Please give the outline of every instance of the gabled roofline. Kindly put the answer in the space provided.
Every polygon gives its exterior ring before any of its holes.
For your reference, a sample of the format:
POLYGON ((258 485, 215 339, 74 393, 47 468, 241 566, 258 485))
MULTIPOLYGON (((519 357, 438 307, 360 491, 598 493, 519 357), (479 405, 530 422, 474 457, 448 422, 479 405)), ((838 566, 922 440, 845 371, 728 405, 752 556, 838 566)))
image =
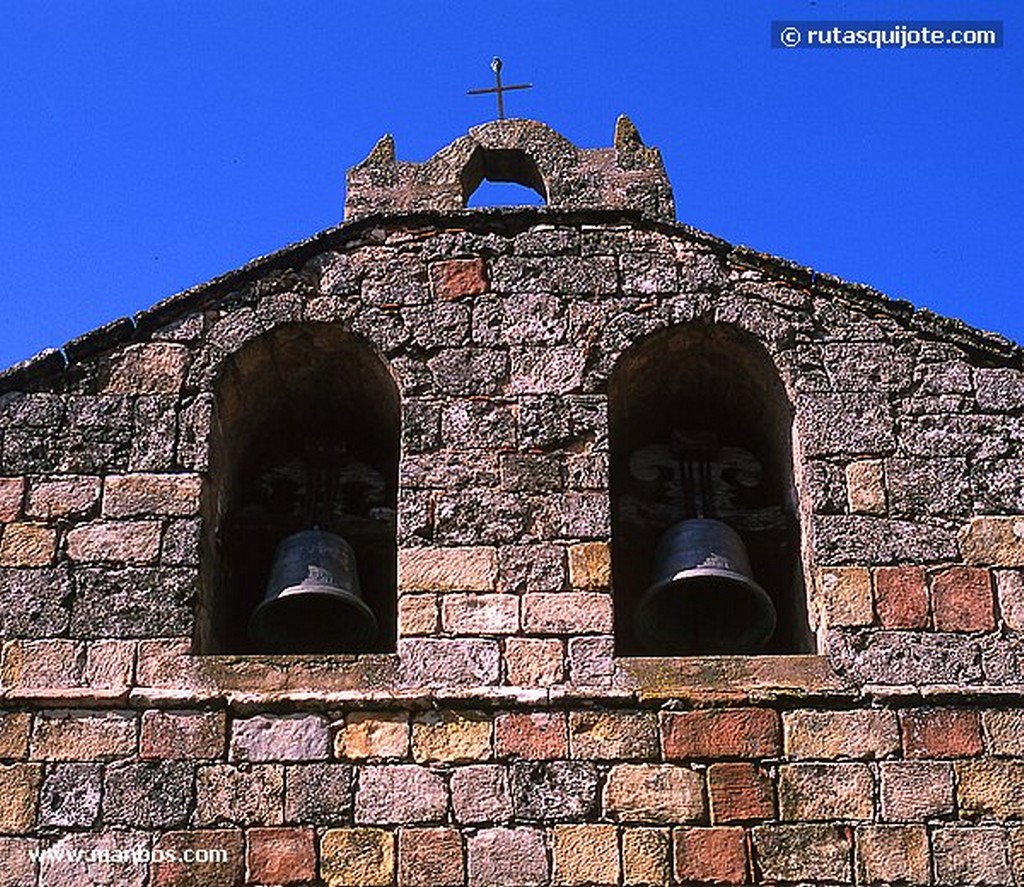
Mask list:
POLYGON ((894 299, 864 284, 851 282, 742 245, 736 245, 683 223, 658 221, 631 209, 562 210, 548 207, 501 207, 439 212, 390 213, 367 216, 339 224, 164 299, 149 308, 112 321, 75 338, 56 348, 49 348, 0 372, 0 393, 43 386, 73 366, 112 348, 145 340, 155 330, 194 311, 203 309, 269 272, 296 272, 309 258, 332 247, 384 243, 383 231, 396 228, 475 229, 515 234, 538 222, 615 225, 684 237, 720 255, 727 263, 762 271, 770 277, 815 294, 828 296, 857 309, 897 320, 904 328, 928 340, 948 342, 995 366, 1024 367, 1024 348, 1001 334, 985 331, 901 299, 894 299))

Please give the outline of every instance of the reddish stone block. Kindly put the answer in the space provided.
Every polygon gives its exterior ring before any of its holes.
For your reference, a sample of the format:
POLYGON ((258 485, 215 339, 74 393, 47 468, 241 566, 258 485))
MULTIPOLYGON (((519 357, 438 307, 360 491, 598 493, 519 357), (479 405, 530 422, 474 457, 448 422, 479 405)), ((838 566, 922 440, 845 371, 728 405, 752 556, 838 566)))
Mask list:
POLYGON ((169 759, 178 758, 215 759, 223 755, 225 747, 225 714, 221 712, 177 712, 157 710, 143 712, 141 724, 140 745, 140 757, 169 759))
POLYGON ((1007 628, 1017 631, 1024 631, 1024 570, 997 570, 995 574, 1000 613, 1007 628))
POLYGON ((874 813, 874 783, 868 764, 864 763, 808 764, 784 764, 779 769, 779 818, 784 821, 827 821, 843 819, 872 820, 874 813))
POLYGON ((743 884, 747 882, 747 863, 744 830, 738 827, 682 827, 673 829, 675 878, 681 882, 691 883, 743 884))
POLYGON ((238 887, 245 879, 245 860, 242 831, 230 829, 174 831, 161 834, 154 845, 154 860, 150 869, 150 884, 154 887, 238 887), (205 861, 186 863, 183 859, 186 852, 199 856, 205 861), (177 858, 173 862, 168 859, 172 854, 177 858))
POLYGON ((17 519, 20 513, 25 483, 25 479, 21 477, 0 477, 0 523, 8 523, 17 519))
POLYGON ((492 547, 454 547, 450 548, 425 548, 403 549, 398 556, 398 585, 403 592, 424 591, 434 592, 455 591, 490 591, 494 589, 498 570, 496 549, 492 547))
POLYGON ((535 828, 501 828, 482 829, 468 839, 468 882, 471 887, 495 887, 495 885, 514 884, 518 887, 541 887, 550 883, 547 850, 543 831, 535 828))
POLYGON ((639 827, 622 829, 622 854, 623 884, 627 887, 656 887, 670 882, 670 833, 668 829, 639 827))
POLYGON ((773 786, 770 777, 763 769, 752 763, 745 762, 713 763, 708 769, 708 783, 712 823, 725 823, 771 819, 774 815, 773 786))
POLYGON ((652 712, 622 712, 616 711, 594 712, 587 711, 570 713, 569 732, 571 757, 579 759, 620 760, 657 760, 659 751, 659 736, 656 715, 652 712))
POLYGON ((662 747, 665 759, 708 759, 734 757, 760 758, 778 755, 781 749, 779 715, 770 709, 750 708, 699 710, 684 712, 663 712, 661 717, 662 747))
POLYGON ((512 713, 499 715, 495 723, 495 752, 498 757, 519 757, 532 760, 553 759, 567 756, 567 725, 565 712, 539 712, 535 713, 512 713))
POLYGON ((923 568, 912 566, 879 567, 873 571, 875 604, 880 623, 883 628, 896 628, 915 629, 926 628, 928 623, 929 605, 925 574, 923 568))
POLYGON ((27 758, 31 715, 27 712, 0 712, 0 759, 17 760, 27 758))
POLYGON ((479 295, 488 291, 488 282, 484 260, 479 258, 466 258, 435 262, 430 265, 429 272, 432 289, 436 298, 448 301, 458 299, 466 296, 479 295))
POLYGON ((553 853, 553 873, 552 884, 568 887, 618 887, 620 869, 617 830, 614 825, 600 824, 565 824, 555 826, 552 833, 553 853))
POLYGON ((462 848, 462 841, 458 830, 446 827, 431 828, 401 828, 398 837, 399 883, 403 887, 462 887, 465 878, 462 848))
POLYGON ((931 591, 936 631, 983 631, 995 628, 993 589, 990 572, 982 567, 949 567, 931 577, 931 591))
POLYGON ((508 777, 505 767, 492 764, 483 764, 456 768, 451 775, 451 787, 452 805, 456 821, 462 823, 500 822, 512 818, 513 808, 508 777))
POLYGON ((933 848, 936 883, 942 887, 961 887, 968 884, 1009 886, 1013 881, 1013 876, 1007 832, 1002 828, 953 826, 936 829, 933 835, 933 848))
POLYGON ((114 355, 110 364, 108 377, 103 388, 104 393, 131 394, 176 393, 182 384, 189 351, 185 345, 166 342, 151 342, 131 345, 114 355))
POLYGON ((438 614, 437 595, 430 593, 425 594, 404 594, 400 596, 398 604, 398 618, 399 634, 403 636, 431 635, 437 633, 438 614))
POLYGON ((619 822, 662 823, 695 822, 704 818, 703 780, 699 774, 687 767, 670 764, 621 764, 612 767, 608 775, 603 794, 603 804, 605 816, 619 822))
POLYGON ((68 476, 48 479, 32 480, 29 490, 25 510, 26 516, 47 520, 72 514, 83 514, 90 511, 98 503, 101 485, 100 477, 91 476, 68 476))
POLYGON ((983 749, 980 719, 977 711, 967 709, 923 708, 900 712, 901 733, 904 756, 908 758, 954 758, 975 756, 981 753, 983 749))
POLYGON ((33 855, 39 851, 39 842, 33 839, 25 838, 0 837, 0 872, 6 880, 0 881, 6 887, 37 887, 38 864, 33 855))
POLYGON ((927 830, 924 826, 861 826, 856 829, 856 863, 859 884, 891 884, 926 885, 930 884, 930 859, 927 830))
POLYGON ((313 828, 253 828, 246 832, 246 858, 247 880, 252 883, 283 885, 299 884, 312 880, 316 875, 315 834, 313 828))
POLYGON ((1024 708, 990 710, 985 712, 982 716, 988 751, 994 755, 1024 758, 1024 708))

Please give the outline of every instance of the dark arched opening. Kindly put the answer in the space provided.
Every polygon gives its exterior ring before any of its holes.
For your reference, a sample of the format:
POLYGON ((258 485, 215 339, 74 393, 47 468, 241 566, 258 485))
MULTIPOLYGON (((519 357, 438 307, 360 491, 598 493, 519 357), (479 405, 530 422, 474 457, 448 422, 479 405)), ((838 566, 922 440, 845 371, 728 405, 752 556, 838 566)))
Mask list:
MULTIPOLYGON (((776 613, 775 629, 759 653, 812 652, 813 642, 808 623, 791 452, 792 409, 772 361, 763 346, 749 334, 725 325, 685 324, 654 334, 625 353, 614 368, 609 393, 611 468, 613 585, 616 599, 616 648, 620 655, 655 655, 673 652, 638 636, 633 614, 652 582, 656 548, 668 529, 694 517, 712 517, 736 531, 748 553, 754 581, 768 593, 776 613)), ((710 643, 708 651, 727 653, 750 652, 724 643, 710 643)), ((697 637, 695 652, 702 652, 701 639, 697 637)), ((727 610, 732 605, 723 597, 721 606, 727 610)))
POLYGON ((547 187, 534 160, 525 152, 519 149, 487 149, 479 145, 473 152, 460 176, 464 206, 469 204, 470 199, 484 181, 495 183, 509 183, 528 188, 546 202, 548 198, 547 187))
MULTIPOLYGON (((399 440, 399 400, 396 385, 382 359, 367 344, 335 324, 287 324, 251 341, 225 362, 217 381, 209 484, 204 502, 206 533, 196 645, 199 652, 264 652, 248 638, 249 617, 264 598, 276 550, 285 537, 314 528, 342 537, 353 549, 363 599, 374 613, 378 627, 375 639, 361 649, 394 650, 396 615, 396 511, 399 440)), ((305 652, 301 642, 292 645, 295 652, 305 652)))

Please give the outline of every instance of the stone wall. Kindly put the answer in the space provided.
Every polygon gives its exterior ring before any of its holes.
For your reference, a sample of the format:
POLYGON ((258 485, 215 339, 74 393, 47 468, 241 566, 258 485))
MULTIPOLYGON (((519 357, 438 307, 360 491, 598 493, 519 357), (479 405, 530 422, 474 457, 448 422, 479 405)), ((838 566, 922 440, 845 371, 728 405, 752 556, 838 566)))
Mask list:
POLYGON ((680 226, 617 211, 522 211, 372 218, 343 226, 10 370, 0 381, 0 616, 3 711, 0 717, 0 884, 325 884, 329 885, 986 884, 1024 884, 1024 493, 1021 353, 1013 344, 680 226), (771 356, 794 410, 793 465, 801 528, 803 592, 816 650, 798 655, 641 658, 614 655, 606 386, 621 354, 650 335, 678 324, 717 324, 753 335, 771 356), (286 325, 324 325, 361 337, 390 366, 401 395, 396 652, 353 656, 201 655, 193 645, 215 555, 217 386, 244 345, 286 325), (30 858, 44 848, 162 855, 162 862, 30 858), (226 863, 187 866, 165 856, 188 849, 226 849, 226 863))

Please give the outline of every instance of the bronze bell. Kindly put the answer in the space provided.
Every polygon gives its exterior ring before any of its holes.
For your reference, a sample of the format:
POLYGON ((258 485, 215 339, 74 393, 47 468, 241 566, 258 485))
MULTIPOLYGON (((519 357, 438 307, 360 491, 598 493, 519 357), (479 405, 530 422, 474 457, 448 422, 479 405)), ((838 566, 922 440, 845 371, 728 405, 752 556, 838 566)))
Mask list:
POLYGON ((362 599, 354 554, 350 545, 340 536, 317 529, 296 533, 285 538, 278 547, 263 602, 254 610, 249 623, 249 637, 260 651, 274 653, 351 653, 364 651, 372 645, 377 633, 377 622, 373 613, 362 599))
POLYGON ((662 655, 681 655, 705 653, 739 653, 757 651, 768 641, 775 629, 777 612, 767 593, 754 581, 746 549, 740 537, 732 528, 718 520, 700 518, 685 520, 669 527, 661 537, 655 554, 651 585, 642 596, 634 612, 634 630, 638 640, 647 651, 662 655))

